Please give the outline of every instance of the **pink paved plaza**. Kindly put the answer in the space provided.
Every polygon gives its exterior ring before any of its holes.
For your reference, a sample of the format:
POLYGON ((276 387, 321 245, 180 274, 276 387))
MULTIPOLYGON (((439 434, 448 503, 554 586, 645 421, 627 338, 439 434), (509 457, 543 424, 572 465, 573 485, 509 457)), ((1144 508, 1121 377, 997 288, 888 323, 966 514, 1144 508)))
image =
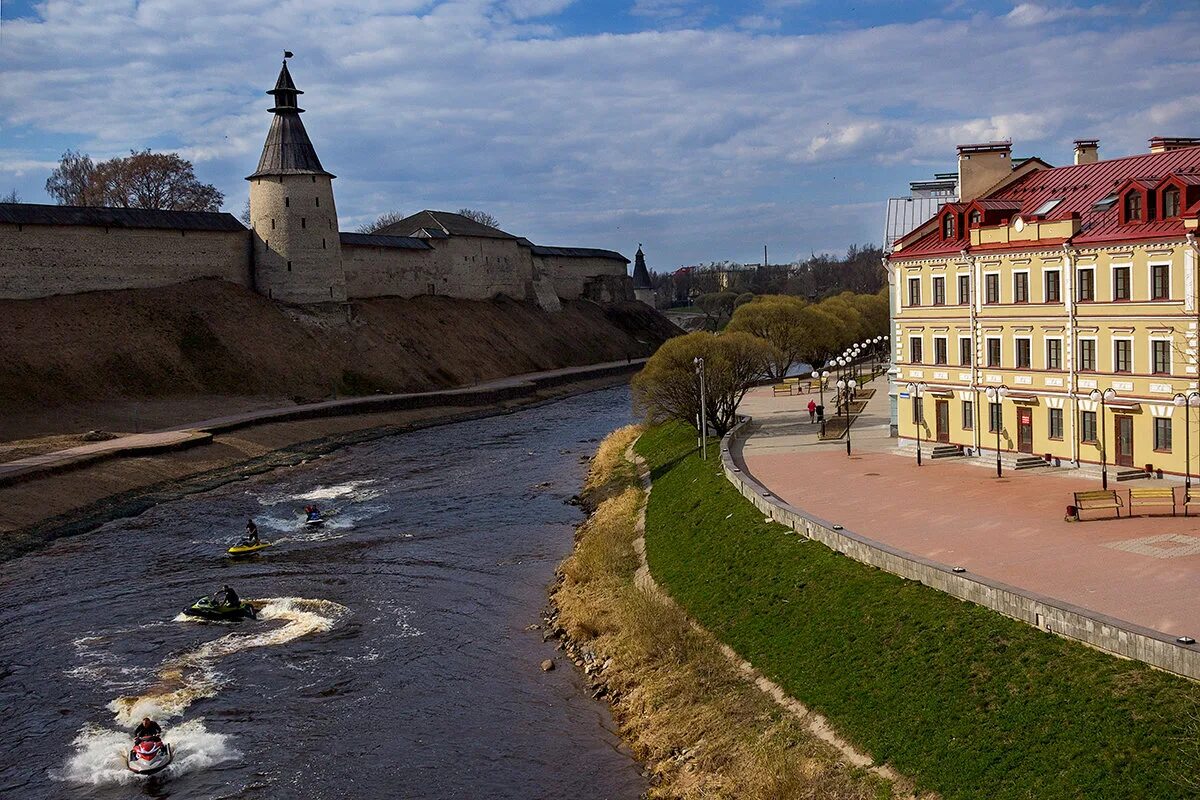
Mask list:
MULTIPOLYGON (((741 411, 754 417, 759 427, 741 445, 746 470, 782 499, 803 510, 869 538, 939 562, 1175 636, 1188 635, 1200 640, 1200 518, 1157 516, 1111 519, 1070 523, 1063 519, 1073 491, 1101 488, 1097 476, 1064 470, 1018 472, 1005 468, 1004 478, 996 479, 994 460, 960 459, 929 460, 918 468, 912 454, 898 454, 887 435, 888 407, 884 380, 872 384, 879 389, 853 431, 854 456, 846 458, 845 442, 819 443, 805 407, 810 396, 774 397, 769 388, 755 390, 742 404, 741 411)), ((1168 481, 1137 481, 1136 485, 1169 486, 1168 481)), ((1123 494, 1130 484, 1109 483, 1123 494)), ((1084 513, 1084 520, 1110 512, 1084 513)))

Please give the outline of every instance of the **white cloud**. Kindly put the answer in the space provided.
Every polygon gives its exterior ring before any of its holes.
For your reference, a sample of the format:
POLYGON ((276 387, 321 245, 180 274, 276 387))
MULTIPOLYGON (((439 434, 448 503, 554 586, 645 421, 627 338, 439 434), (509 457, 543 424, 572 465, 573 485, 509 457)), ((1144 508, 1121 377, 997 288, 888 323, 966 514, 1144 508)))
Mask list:
POLYGON ((1099 136, 1106 155, 1142 150, 1149 135, 1196 135, 1191 87, 1200 75, 1200 58, 1177 45, 1199 31, 1194 15, 1160 13, 1112 30, 1070 30, 1065 23, 1020 28, 988 17, 763 37, 748 29, 696 30, 684 22, 706 12, 704 4, 640 0, 640 10, 663 29, 623 35, 562 36, 552 27, 563 0, 474 0, 389 2, 229 0, 201 11, 189 0, 149 0, 101 5, 83 0, 47 0, 42 19, 6 21, 0 92, 0 193, 14 185, 27 200, 39 196, 47 167, 67 145, 105 157, 143 146, 179 149, 228 195, 228 208, 238 211, 269 123, 268 96, 283 48, 295 51, 292 73, 303 91, 304 119, 325 166, 340 177, 334 186, 345 228, 389 209, 482 207, 497 215, 509 230, 549 244, 603 246, 628 251, 641 240, 658 268, 701 259, 755 258, 765 240, 775 253, 842 249, 853 241, 879 240, 883 213, 861 209, 905 188, 906 181, 952 166, 956 143, 1012 137, 1017 154, 1065 158, 1076 135, 1099 136), (1127 69, 1098 81, 1096 52, 1127 69))

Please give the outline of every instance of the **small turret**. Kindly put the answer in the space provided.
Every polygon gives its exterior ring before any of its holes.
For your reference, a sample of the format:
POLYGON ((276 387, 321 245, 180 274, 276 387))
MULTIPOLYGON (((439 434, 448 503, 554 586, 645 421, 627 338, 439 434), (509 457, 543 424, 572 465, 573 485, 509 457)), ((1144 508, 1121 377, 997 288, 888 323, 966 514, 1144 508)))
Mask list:
POLYGON ((632 281, 636 300, 644 303, 653 307, 655 303, 654 291, 646 263, 641 243, 636 253, 632 281))
POLYGON ((250 214, 254 237, 254 277, 257 290, 277 301, 302 304, 346 301, 345 276, 341 261, 339 230, 332 188, 333 175, 323 168, 301 120, 298 96, 303 93, 296 88, 286 64, 292 53, 286 53, 275 87, 267 92, 275 101, 270 111, 274 116, 256 172, 246 178, 250 183, 250 214))

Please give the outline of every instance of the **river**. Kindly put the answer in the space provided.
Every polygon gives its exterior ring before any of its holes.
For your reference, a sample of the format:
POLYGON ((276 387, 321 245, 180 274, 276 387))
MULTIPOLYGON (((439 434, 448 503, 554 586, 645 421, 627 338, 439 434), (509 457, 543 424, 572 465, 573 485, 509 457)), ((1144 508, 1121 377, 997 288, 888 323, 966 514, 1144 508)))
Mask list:
POLYGON ((629 390, 621 386, 506 415, 385 438, 164 505, 0 565, 0 591, 7 602, 0 624, 0 796, 107 798, 636 798, 647 788, 638 766, 618 742, 606 705, 591 699, 569 661, 544 674, 538 663, 557 654, 530 625, 539 622, 555 567, 570 551, 580 512, 565 502, 579 489, 587 457, 606 433, 630 420, 629 390), (135 776, 123 765, 131 727, 146 713, 158 718, 178 752, 170 768, 155 777, 135 776), (257 621, 201 624, 181 617, 180 610, 226 582, 262 607, 257 621), (273 545, 258 555, 234 561, 223 554, 252 515, 273 545), (303 526, 302 506, 314 502, 335 512, 324 526, 303 526))

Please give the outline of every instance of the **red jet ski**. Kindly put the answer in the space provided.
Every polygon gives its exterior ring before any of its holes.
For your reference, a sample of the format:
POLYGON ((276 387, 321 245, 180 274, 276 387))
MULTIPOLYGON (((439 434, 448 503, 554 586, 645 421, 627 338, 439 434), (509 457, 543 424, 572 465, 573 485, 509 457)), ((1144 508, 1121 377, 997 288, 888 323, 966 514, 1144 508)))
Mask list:
POLYGON ((152 775, 166 768, 173 761, 174 747, 157 739, 147 738, 136 741, 129 755, 128 768, 133 772, 144 775, 152 775))

